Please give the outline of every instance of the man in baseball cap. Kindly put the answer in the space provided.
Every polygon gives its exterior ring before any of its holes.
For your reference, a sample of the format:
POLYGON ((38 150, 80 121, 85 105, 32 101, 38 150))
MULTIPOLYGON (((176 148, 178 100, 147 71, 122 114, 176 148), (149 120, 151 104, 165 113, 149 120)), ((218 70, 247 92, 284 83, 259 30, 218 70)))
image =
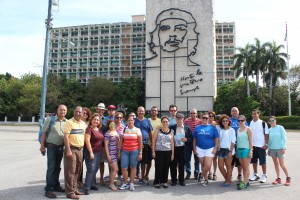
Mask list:
POLYGON ((106 126, 108 121, 110 120, 114 120, 114 119, 116 108, 114 105, 109 105, 108 108, 108 116, 106 117, 105 118, 102 123, 102 124, 106 126))

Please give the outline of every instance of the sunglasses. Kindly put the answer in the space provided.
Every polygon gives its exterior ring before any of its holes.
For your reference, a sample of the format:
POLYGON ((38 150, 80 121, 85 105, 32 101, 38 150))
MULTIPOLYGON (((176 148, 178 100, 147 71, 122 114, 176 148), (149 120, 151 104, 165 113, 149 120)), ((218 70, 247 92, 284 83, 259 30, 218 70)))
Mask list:
POLYGON ((209 116, 210 118, 214 118, 214 116, 209 116))
POLYGON ((168 121, 162 121, 162 123, 168 123, 168 121))
POLYGON ((229 122, 229 120, 222 120, 222 122, 229 122))
POLYGON ((111 127, 115 127, 116 125, 117 124, 112 124, 112 123, 108 126, 111 127))
POLYGON ((202 117, 203 121, 205 119, 206 120, 209 118, 207 117, 202 117))
POLYGON ((116 117, 116 119, 122 119, 122 117, 116 117))
POLYGON ((244 122, 246 120, 238 120, 238 122, 244 122))
POLYGON ((170 112, 176 112, 176 110, 170 110, 170 112))
POLYGON ((269 123, 271 123, 275 122, 275 120, 269 120, 269 123))
POLYGON ((189 113, 192 114, 197 114, 195 113, 189 113))

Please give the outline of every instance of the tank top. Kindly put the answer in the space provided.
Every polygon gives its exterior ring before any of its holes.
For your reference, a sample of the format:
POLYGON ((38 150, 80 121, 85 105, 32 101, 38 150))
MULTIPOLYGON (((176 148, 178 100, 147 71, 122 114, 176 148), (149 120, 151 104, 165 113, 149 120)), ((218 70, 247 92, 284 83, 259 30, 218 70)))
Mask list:
POLYGON ((240 148, 245 148, 250 149, 249 145, 249 141, 248 134, 247 132, 248 128, 245 128, 245 130, 241 132, 240 133, 240 129, 238 129, 237 134, 237 146, 238 150, 240 148))
POLYGON ((159 129, 158 133, 155 147, 155 151, 170 151, 172 150, 171 145, 171 133, 174 131, 170 129, 169 130, 168 132, 163 132, 162 129, 159 129))

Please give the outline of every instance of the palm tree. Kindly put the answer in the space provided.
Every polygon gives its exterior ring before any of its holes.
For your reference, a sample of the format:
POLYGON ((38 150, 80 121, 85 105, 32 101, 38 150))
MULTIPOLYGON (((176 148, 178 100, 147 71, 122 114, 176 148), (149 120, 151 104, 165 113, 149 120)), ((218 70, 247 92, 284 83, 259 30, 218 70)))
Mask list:
MULTIPOLYGON (((282 52, 281 52, 284 47, 283 45, 277 45, 275 41, 271 42, 273 43, 266 43, 267 49, 266 55, 267 63, 267 72, 264 77, 265 81, 268 83, 269 89, 269 93, 270 103, 272 107, 272 98, 274 90, 274 88, 276 85, 279 78, 285 79, 286 77, 286 68, 287 70, 286 64, 287 54, 282 52)), ((270 106, 270 113, 271 111, 272 110, 270 106)))
POLYGON ((256 92, 258 96, 259 90, 259 76, 260 74, 264 74, 267 62, 266 55, 266 49, 267 43, 265 43, 262 45, 261 46, 261 41, 257 38, 255 38, 255 45, 251 45, 251 52, 254 57, 253 64, 251 67, 253 71, 252 77, 254 74, 256 77, 256 92))
POLYGON ((247 86, 247 96, 250 97, 250 90, 249 79, 249 75, 252 75, 252 71, 251 68, 253 61, 253 57, 251 49, 251 45, 249 43, 243 48, 238 48, 236 49, 240 52, 239 53, 234 55, 235 63, 233 69, 236 70, 236 77, 239 77, 242 73, 244 78, 245 76, 245 82, 247 86))

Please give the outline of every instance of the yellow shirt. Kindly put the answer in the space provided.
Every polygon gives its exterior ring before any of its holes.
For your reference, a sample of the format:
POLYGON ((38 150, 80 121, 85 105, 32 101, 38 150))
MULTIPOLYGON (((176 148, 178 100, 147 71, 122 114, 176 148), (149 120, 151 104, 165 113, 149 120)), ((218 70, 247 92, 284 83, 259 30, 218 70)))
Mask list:
POLYGON ((70 146, 79 147, 83 147, 84 145, 84 135, 86 127, 86 124, 81 119, 80 122, 76 121, 73 116, 73 118, 67 121, 65 126, 64 133, 65 134, 69 134, 69 140, 70 146))
MULTIPOLYGON (((161 119, 159 118, 155 119, 157 120, 152 120, 150 117, 149 120, 151 124, 153 129, 152 134, 152 136, 155 130, 158 126, 162 126, 161 119)), ((150 139, 149 141, 150 146, 151 144, 150 139)))

